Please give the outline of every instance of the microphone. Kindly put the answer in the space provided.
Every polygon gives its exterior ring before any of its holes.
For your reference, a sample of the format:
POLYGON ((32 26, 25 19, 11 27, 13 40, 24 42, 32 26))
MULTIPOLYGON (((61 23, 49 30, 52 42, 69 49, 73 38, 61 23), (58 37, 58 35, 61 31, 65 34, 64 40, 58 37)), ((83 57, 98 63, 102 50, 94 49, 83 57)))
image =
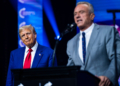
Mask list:
POLYGON ((74 23, 70 24, 68 24, 66 29, 60 34, 60 38, 64 36, 66 34, 73 31, 76 27, 76 24, 74 23))
POLYGON ((66 29, 61 33, 59 39, 57 39, 55 45, 54 49, 53 54, 52 67, 54 67, 55 55, 57 46, 62 37, 66 34, 73 31, 76 27, 76 24, 74 23, 70 24, 71 25, 68 24, 66 29))
POLYGON ((76 25, 77 24, 74 23, 70 24, 69 26, 69 23, 65 31, 66 33, 66 31, 70 31, 71 32, 75 29, 76 25))

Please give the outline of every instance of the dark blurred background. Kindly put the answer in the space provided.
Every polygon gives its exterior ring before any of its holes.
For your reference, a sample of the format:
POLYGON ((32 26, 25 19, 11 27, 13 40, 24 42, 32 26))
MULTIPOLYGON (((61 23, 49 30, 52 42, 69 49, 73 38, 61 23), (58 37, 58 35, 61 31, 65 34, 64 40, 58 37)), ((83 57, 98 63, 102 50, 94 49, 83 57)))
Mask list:
POLYGON ((5 83, 7 71, 9 61, 10 51, 17 48, 18 47, 17 42, 17 37, 18 39, 17 34, 17 13, 13 6, 12 5, 9 0, 2 0, 1 7, 2 5, 2 11, 0 13, 2 14, 1 17, 2 21, 1 19, 1 27, 2 25, 1 29, 0 34, 1 32, 0 36, 1 34, 0 38, 1 36, 0 40, 1 38, 1 47, 2 47, 1 51, 1 55, 0 59, 1 57, 0 64, 1 65, 0 68, 1 66, 0 70, 1 74, 0 72, 0 79, 1 77, 0 84, 1 86, 5 86, 5 83))

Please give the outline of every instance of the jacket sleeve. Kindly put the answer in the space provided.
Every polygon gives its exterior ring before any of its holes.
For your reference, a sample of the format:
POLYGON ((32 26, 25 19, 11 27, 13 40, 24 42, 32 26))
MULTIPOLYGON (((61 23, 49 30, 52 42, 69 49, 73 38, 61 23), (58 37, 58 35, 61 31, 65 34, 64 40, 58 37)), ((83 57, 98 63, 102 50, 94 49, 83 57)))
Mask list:
POLYGON ((68 61, 67 66, 74 66, 75 65, 73 61, 72 56, 71 49, 69 49, 73 46, 70 45, 70 41, 68 41, 67 46, 67 51, 66 51, 69 58, 68 57, 68 61))
POLYGON ((11 51, 10 57, 8 69, 6 82, 6 86, 13 86, 13 72, 12 74, 11 70, 13 67, 13 61, 14 61, 12 52, 11 51))
MULTIPOLYGON (((113 84, 114 86, 115 84, 116 80, 115 82, 116 78, 115 80, 116 75, 116 71, 115 66, 117 66, 117 71, 119 74, 120 70, 120 38, 118 32, 115 28, 112 28, 110 32, 108 34, 106 38, 106 47, 109 59, 111 61, 109 66, 106 72, 105 71, 105 76, 107 76, 113 84), (117 65, 115 65, 116 63, 115 62, 115 58, 117 61, 117 65)), ((117 78, 119 77, 118 75, 117 78)))

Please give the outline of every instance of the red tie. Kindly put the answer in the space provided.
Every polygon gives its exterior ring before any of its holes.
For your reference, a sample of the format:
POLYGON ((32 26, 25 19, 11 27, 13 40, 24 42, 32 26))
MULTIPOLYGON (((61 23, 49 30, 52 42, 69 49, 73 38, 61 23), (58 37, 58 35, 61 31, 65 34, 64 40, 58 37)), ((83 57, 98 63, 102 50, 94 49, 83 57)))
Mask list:
POLYGON ((31 55, 32 49, 29 49, 29 51, 26 57, 24 64, 23 69, 29 69, 31 65, 31 55))

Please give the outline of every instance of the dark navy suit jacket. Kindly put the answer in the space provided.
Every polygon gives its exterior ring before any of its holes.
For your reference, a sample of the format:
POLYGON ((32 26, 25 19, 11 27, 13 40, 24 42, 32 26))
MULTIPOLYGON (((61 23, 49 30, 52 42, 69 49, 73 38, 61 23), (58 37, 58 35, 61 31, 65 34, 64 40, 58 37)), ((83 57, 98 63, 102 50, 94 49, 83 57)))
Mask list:
MULTIPOLYGON (((25 47, 21 47, 23 48, 19 48, 17 49, 12 51, 10 55, 10 58, 8 70, 6 82, 6 86, 14 86, 13 83, 14 82, 13 77, 13 72, 12 74, 11 69, 23 69, 23 63, 24 57, 25 47)), ((49 48, 38 44, 38 49, 37 47, 36 53, 34 58, 33 63, 31 68, 35 68, 46 67, 51 67, 52 65, 52 60, 53 50, 49 48)), ((57 66, 57 60, 55 57, 55 61, 54 66, 57 66)))

